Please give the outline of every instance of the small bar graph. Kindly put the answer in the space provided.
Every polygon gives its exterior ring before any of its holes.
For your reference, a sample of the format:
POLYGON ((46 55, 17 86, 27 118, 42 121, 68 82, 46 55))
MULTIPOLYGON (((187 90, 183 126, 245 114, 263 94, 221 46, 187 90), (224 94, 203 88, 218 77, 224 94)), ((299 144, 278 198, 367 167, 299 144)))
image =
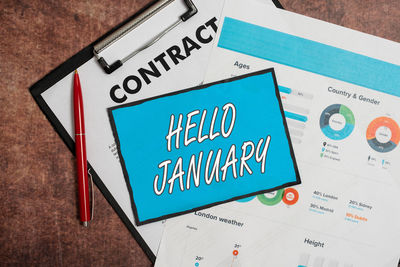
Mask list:
POLYGON ((284 110, 290 111, 291 112, 305 114, 309 114, 310 112, 310 110, 306 108, 301 107, 286 103, 283 103, 284 110))
POLYGON ((296 136, 301 137, 305 134, 301 131, 296 129, 289 128, 289 131, 291 136, 296 136))
POLYGON ((311 113, 308 107, 309 100, 313 98, 313 95, 296 90, 285 86, 279 85, 278 88, 281 95, 282 103, 284 111, 284 114, 287 119, 287 123, 292 143, 294 144, 298 144, 302 143, 302 138, 304 135, 304 131, 306 127, 306 123, 308 119, 307 115, 311 113), (299 97, 304 99, 298 102, 299 97), (293 104, 292 100, 293 101, 297 104, 293 104))
POLYGON ((306 126, 305 127, 305 123, 292 120, 288 120, 287 123, 290 128, 294 128, 304 130, 306 126))
POLYGON ((289 88, 284 86, 280 86, 280 84, 278 87, 279 91, 283 93, 289 94, 293 91, 289 88))
POLYGON ((286 118, 292 119, 295 120, 302 122, 307 122, 308 118, 306 116, 295 113, 290 112, 288 111, 283 112, 285 113, 286 118))
POLYGON ((310 100, 314 99, 312 94, 303 92, 304 91, 294 90, 292 89, 284 86, 278 85, 278 88, 281 93, 285 93, 286 94, 295 96, 303 98, 310 100))

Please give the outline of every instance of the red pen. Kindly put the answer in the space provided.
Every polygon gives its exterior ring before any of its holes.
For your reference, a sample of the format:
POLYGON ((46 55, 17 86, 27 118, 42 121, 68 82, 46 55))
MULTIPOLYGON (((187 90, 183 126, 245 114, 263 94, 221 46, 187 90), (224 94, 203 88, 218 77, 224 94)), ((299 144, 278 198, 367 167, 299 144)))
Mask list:
POLYGON ((77 70, 75 70, 74 79, 74 111, 75 133, 75 148, 77 164, 78 184, 79 201, 80 211, 80 219, 85 227, 87 227, 90 220, 89 192, 88 177, 87 165, 86 150, 85 131, 84 122, 84 115, 82 93, 79 77, 77 70))

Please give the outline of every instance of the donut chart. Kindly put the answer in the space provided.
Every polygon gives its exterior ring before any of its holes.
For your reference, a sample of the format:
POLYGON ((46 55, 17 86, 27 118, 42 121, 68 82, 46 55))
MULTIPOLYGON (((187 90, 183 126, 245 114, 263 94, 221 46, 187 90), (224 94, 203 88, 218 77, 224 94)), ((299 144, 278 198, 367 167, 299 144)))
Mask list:
POLYGON ((383 153, 389 152, 396 148, 400 141, 400 129, 397 123, 392 119, 388 117, 378 117, 372 121, 369 125, 367 129, 366 135, 367 141, 371 148, 378 152, 383 153))
POLYGON ((277 204, 281 201, 283 197, 284 189, 279 189, 279 190, 272 192, 264 194, 257 195, 258 200, 263 204, 269 206, 273 206, 277 204))
POLYGON ((286 188, 284 191, 283 197, 282 200, 285 204, 290 205, 288 206, 296 204, 299 198, 299 194, 297 190, 293 188, 286 188))
POLYGON ((340 140, 344 139, 350 135, 354 129, 355 125, 355 120, 353 112, 349 108, 344 105, 340 104, 333 104, 324 109, 320 117, 320 126, 321 130, 325 136, 333 140, 340 140))

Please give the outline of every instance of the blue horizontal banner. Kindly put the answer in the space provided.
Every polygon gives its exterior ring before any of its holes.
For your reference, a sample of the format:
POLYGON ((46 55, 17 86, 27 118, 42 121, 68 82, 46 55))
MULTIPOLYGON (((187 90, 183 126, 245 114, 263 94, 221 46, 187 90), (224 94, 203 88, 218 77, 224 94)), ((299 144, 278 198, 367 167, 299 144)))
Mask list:
POLYGON ((278 31, 255 25, 231 18, 225 17, 224 23, 218 45, 219 47, 260 58, 321 75, 343 81, 392 95, 400 97, 400 66, 331 46, 278 31))

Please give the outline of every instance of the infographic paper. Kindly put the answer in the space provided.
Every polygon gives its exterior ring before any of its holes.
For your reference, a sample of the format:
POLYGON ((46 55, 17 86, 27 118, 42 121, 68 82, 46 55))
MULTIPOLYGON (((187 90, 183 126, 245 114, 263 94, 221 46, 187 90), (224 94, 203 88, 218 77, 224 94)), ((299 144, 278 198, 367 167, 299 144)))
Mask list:
POLYGON ((173 219, 167 222, 156 264, 157 267, 170 266, 321 266, 356 267, 397 266, 400 258, 400 206, 399 202, 400 156, 399 138, 400 128, 400 82, 400 57, 400 44, 285 11, 275 10, 254 1, 226 0, 221 20, 221 25, 210 61, 206 81, 230 77, 269 67, 275 68, 281 97, 302 180, 301 185, 218 206, 173 219))
POLYGON ((301 183, 297 168, 273 71, 269 69, 156 97, 119 106, 109 109, 109 114, 124 173, 131 195, 134 211, 138 225, 211 206, 301 183))

